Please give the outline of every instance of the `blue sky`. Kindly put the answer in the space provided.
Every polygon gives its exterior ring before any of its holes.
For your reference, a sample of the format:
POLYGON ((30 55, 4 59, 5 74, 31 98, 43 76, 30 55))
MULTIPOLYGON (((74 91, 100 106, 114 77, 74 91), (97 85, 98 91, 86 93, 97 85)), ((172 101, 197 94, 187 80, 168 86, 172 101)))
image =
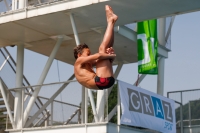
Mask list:
MULTIPOLYGON (((189 89, 193 89, 200 88, 200 82, 199 84, 200 74, 200 44, 199 40, 200 36, 200 12, 195 12, 176 16, 173 27, 172 26, 171 47, 172 51, 169 53, 169 57, 165 61, 165 72, 164 93, 165 97, 168 91, 172 91, 189 89)), ((24 70, 24 74, 32 85, 36 85, 48 58, 47 57, 33 52, 25 49, 24 70)), ((65 81, 72 75, 73 71, 73 66, 64 63, 56 60, 55 59, 46 78, 45 83, 58 82, 60 77, 60 81, 65 81), (59 71, 59 78, 58 75, 58 69, 59 71)), ((137 77, 137 63, 130 64, 124 65, 119 75, 118 79, 132 84, 136 81, 137 77)), ((144 79, 139 86, 145 89, 155 92, 157 91, 157 76, 148 75, 144 79)), ((8 47, 9 52, 10 51, 14 58, 16 58, 16 47, 14 48, 8 47)))

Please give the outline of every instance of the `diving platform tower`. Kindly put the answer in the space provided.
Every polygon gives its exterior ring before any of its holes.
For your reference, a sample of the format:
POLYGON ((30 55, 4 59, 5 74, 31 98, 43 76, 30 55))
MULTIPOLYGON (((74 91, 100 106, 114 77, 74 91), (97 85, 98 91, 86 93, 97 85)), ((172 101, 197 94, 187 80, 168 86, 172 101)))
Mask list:
MULTIPOLYGON (((104 6, 107 4, 111 6, 119 18, 116 24, 115 31, 115 41, 114 48, 117 55, 113 65, 118 65, 115 74, 116 79, 124 63, 125 64, 137 62, 137 27, 132 29, 126 24, 133 24, 140 21, 151 19, 158 19, 159 56, 159 71, 157 83, 157 93, 163 96, 164 78, 164 63, 170 49, 166 44, 169 38, 175 15, 196 11, 200 9, 200 1, 196 0, 191 2, 187 0, 178 1, 160 0, 99 0, 11 0, 12 7, 8 6, 8 1, 4 0, 7 11, 0 13, 0 46, 3 48, 9 46, 17 46, 16 79, 15 88, 7 88, 1 79, 1 91, 7 111, 8 117, 11 124, 11 128, 6 130, 11 133, 30 132, 86 132, 84 133, 96 132, 101 133, 106 132, 111 133, 120 132, 127 133, 132 132, 134 133, 143 132, 143 130, 127 127, 120 125, 120 111, 119 98, 118 102, 111 112, 107 112, 107 117, 105 112, 107 103, 106 96, 109 96, 111 89, 104 91, 97 91, 97 97, 96 106, 92 91, 80 85, 79 91, 81 94, 81 105, 75 105, 71 103, 66 103, 78 109, 73 111, 75 115, 80 112, 78 124, 69 125, 67 120, 63 123, 54 123, 53 113, 54 107, 49 105, 56 101, 55 99, 71 82, 75 82, 73 74, 67 82, 59 83, 60 87, 44 102, 45 98, 38 95, 42 87, 54 84, 43 85, 49 69, 54 59, 67 63, 73 66, 75 60, 73 56, 73 48, 81 42, 88 44, 92 53, 96 53, 106 28, 106 20, 104 6), (38 80, 38 84, 34 86, 30 85, 24 87, 23 78, 24 55, 24 49, 26 49, 48 56, 48 60, 41 75, 38 80), (94 117, 92 122, 88 124, 88 97, 89 97, 94 117), (14 108, 12 112, 6 92, 9 90, 14 96, 14 108), (114 116, 118 109, 118 123, 113 125, 107 122, 114 116), (30 116, 34 105, 41 104, 34 113, 30 116), (40 120, 44 120, 45 126, 37 126, 40 120), (29 97, 26 102, 24 102, 26 97, 29 97), (44 117, 40 117, 41 113, 44 117), (168 22, 168 17, 170 18, 168 22)), ((145 76, 145 75, 141 75, 139 79, 139 84, 145 76)), ((58 101, 64 104, 63 101, 58 101)))

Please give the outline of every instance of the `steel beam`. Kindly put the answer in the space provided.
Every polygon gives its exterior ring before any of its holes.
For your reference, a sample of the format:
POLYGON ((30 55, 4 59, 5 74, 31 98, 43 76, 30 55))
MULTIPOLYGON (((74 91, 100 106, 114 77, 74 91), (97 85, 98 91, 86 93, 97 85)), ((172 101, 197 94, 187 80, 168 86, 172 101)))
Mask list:
POLYGON ((13 128, 15 129, 15 125, 13 117, 11 111, 9 103, 7 99, 5 89, 2 83, 2 81, 0 78, 0 89, 2 96, 4 100, 4 101, 7 111, 8 114, 13 128))
POLYGON ((172 18, 168 29, 167 30, 166 36, 165 37, 166 42, 167 41, 171 32, 172 27, 175 19, 175 16, 172 16, 172 18))
POLYGON ((117 110, 117 104, 108 115, 105 119, 105 121, 106 119, 108 123, 115 114, 116 114, 117 110))
POLYGON ((134 84, 135 87, 137 83, 138 86, 141 82, 146 76, 146 74, 141 74, 139 77, 138 82, 137 80, 134 84))
POLYGON ((76 43, 76 45, 79 45, 80 43, 78 34, 76 26, 73 15, 74 14, 70 13, 70 18, 72 26, 72 28, 73 30, 76 43))
POLYGON ((137 33, 134 31, 125 26, 118 26, 114 28, 114 31, 127 38, 135 42, 137 42, 137 33))
POLYGON ((4 61, 0 68, 0 72, 1 71, 10 57, 10 56, 11 55, 7 56, 6 60, 4 61))
MULTIPOLYGON (((62 36, 58 36, 58 38, 57 42, 52 51, 47 62, 45 66, 38 82, 38 85, 42 85, 46 77, 52 63, 61 44, 63 39, 63 37, 62 36)), ((36 88, 35 89, 35 90, 31 97, 27 106, 24 112, 24 122, 26 122, 28 118, 28 116, 31 110, 36 99, 41 88, 41 86, 36 88)))
MULTIPOLYGON (((116 80, 122 68, 123 64, 122 62, 119 62, 115 72, 114 75, 114 77, 116 80)), ((108 91, 108 96, 109 96, 112 90, 112 88, 109 88, 108 91)))
MULTIPOLYGON (((49 104, 53 102, 53 101, 65 88, 69 83, 64 83, 58 90, 45 104, 32 116, 28 122, 26 122, 24 127, 28 127, 35 119, 36 118, 37 118, 40 113, 45 109, 46 109, 46 108, 49 104)), ((75 75, 74 77, 74 73, 68 80, 70 80, 74 79, 75 75)))

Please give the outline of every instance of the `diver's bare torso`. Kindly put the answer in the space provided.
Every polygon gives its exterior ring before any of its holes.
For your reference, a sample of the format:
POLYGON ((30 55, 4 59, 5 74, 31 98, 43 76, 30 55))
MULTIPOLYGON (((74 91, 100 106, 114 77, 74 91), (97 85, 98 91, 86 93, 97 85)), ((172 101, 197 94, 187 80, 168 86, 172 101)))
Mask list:
POLYGON ((95 78, 96 74, 93 70, 92 67, 93 66, 89 63, 81 64, 77 62, 79 61, 76 61, 74 65, 75 67, 74 72, 76 76, 76 78, 78 81, 79 82, 84 86, 87 88, 94 89, 98 89, 98 87, 96 86, 94 78, 95 78))

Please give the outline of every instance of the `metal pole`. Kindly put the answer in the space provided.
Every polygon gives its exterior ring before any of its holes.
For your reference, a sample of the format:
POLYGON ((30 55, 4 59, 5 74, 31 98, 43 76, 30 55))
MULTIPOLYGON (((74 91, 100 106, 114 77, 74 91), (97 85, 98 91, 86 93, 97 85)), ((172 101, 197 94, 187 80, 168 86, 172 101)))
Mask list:
POLYGON ((7 56, 6 60, 4 61, 0 68, 0 72, 1 71, 10 57, 11 56, 7 56))
POLYGON ((182 91, 181 93, 181 109, 180 107, 181 111, 180 109, 180 115, 181 127, 181 133, 183 133, 183 114, 182 107, 183 103, 182 98, 182 91))
POLYGON ((93 95, 91 90, 89 89, 88 88, 88 92, 91 104, 92 108, 95 121, 96 122, 98 122, 99 121, 98 116, 97 114, 95 105, 93 95))
POLYGON ((189 132, 192 133, 191 124, 191 102, 189 100, 189 132))
MULTIPOLYGON (((157 94, 163 95, 164 93, 164 62, 165 64, 164 59, 165 58, 161 57, 158 62, 158 69, 157 84, 157 94)), ((159 19, 158 36, 158 41, 160 45, 165 46, 166 41, 165 40, 166 23, 166 18, 161 18, 159 19)))
POLYGON ((25 88, 23 88, 22 91, 22 99, 21 103, 22 101, 21 105, 22 103, 21 115, 22 119, 21 117, 21 123, 20 127, 22 128, 24 124, 23 117, 23 115, 24 111, 23 113, 24 109, 24 100, 25 88))
MULTIPOLYGON (((53 61, 60 46, 62 42, 63 38, 63 36, 58 36, 58 39, 56 45, 54 47, 52 53, 51 51, 51 55, 50 55, 48 60, 45 66, 38 82, 38 85, 42 85, 45 79, 48 72, 53 61)), ((35 89, 35 90, 31 97, 27 106, 24 112, 24 122, 26 122, 28 118, 28 116, 36 99, 41 88, 41 86, 36 88, 35 89)))
POLYGON ((82 97, 81 110, 81 123, 84 123, 85 121, 85 101, 86 103, 85 98, 85 88, 86 87, 82 86, 82 97))
MULTIPOLYGON (((20 88, 21 86, 22 88, 23 82, 23 73, 24 57, 24 45, 22 44, 23 45, 18 45, 17 48, 17 57, 16 74, 16 87, 20 88)), ((23 128, 20 126, 23 124, 19 122, 21 122, 22 114, 21 115, 22 109, 22 89, 18 90, 16 90, 15 95, 14 113, 14 120, 16 128, 18 129, 23 128)))
POLYGON ((166 40, 165 42, 166 28, 166 18, 161 18, 157 21, 159 21, 159 23, 158 27, 159 25, 158 30, 158 41, 160 45, 165 46, 166 40))
POLYGON ((15 10, 15 0, 12 0, 12 10, 15 10))
POLYGON ((168 40, 169 36, 171 32, 172 26, 174 22, 175 18, 175 16, 172 16, 172 18, 167 32, 165 38, 165 40, 168 40))
POLYGON ((88 91, 86 87, 85 90, 85 123, 88 123, 88 91))
MULTIPOLYGON (((103 90, 99 90, 98 89, 97 94, 96 109, 99 120, 99 122, 103 122, 104 120, 104 116, 105 102, 105 91, 103 90)), ((101 29, 100 32, 101 30, 100 34, 101 32, 101 42, 103 40, 104 36, 105 29, 101 29)))
POLYGON ((118 133, 120 132, 120 114, 121 116, 120 112, 121 114, 120 109, 120 94, 118 85, 117 84, 118 95, 117 99, 118 97, 117 104, 117 123, 118 129, 118 133))
MULTIPOLYGON (((120 72, 123 65, 122 61, 121 63, 120 61, 119 63, 114 74, 115 80, 117 78, 120 72)), ((112 88, 109 88, 108 91, 108 95, 109 97, 111 90, 112 92, 112 88)))
POLYGON ((24 8, 25 2, 25 0, 19 0, 18 3, 19 1, 18 5, 19 3, 19 9, 20 9, 24 8))
POLYGON ((99 120, 99 122, 103 122, 104 120, 104 114, 105 104, 105 100, 104 102, 105 98, 104 99, 105 95, 105 91, 103 90, 98 90, 97 93, 97 112, 99 120))
POLYGON ((7 100, 5 90, 2 84, 2 80, 0 78, 0 89, 2 96, 4 100, 4 101, 7 111, 8 114, 13 128, 15 129, 15 125, 11 111, 9 103, 7 100))
POLYGON ((139 85, 141 81, 145 78, 146 74, 142 74, 141 76, 140 74, 139 80, 134 83, 135 86, 136 84, 139 85))
POLYGON ((189 104, 189 126, 191 126, 191 109, 190 100, 188 106, 189 104))
POLYGON ((72 28, 73 30, 76 43, 76 45, 79 45, 80 43, 77 31, 76 26, 73 15, 74 14, 70 13, 70 21, 71 19, 72 28))
POLYGON ((117 104, 108 115, 105 119, 105 121, 106 119, 108 123, 115 114, 116 114, 117 110, 117 106, 118 108, 117 104))
POLYGON ((19 0, 13 0, 15 1, 15 5, 13 6, 15 6, 15 10, 19 9, 19 0))
POLYGON ((164 57, 161 57, 158 62, 158 69, 157 84, 157 94, 162 95, 164 94, 164 71, 165 61, 164 57))
POLYGON ((53 102, 55 101, 52 101, 51 104, 51 126, 53 126, 53 102))

